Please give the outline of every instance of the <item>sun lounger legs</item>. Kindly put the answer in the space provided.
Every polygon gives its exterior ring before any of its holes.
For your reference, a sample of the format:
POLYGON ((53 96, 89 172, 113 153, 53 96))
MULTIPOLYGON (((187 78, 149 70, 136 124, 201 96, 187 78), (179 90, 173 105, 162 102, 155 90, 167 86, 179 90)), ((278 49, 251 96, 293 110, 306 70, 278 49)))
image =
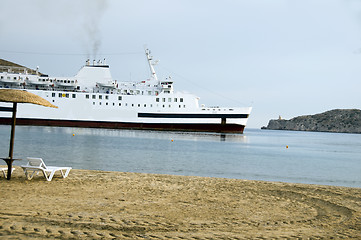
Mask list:
MULTIPOLYGON (((4 178, 7 178, 7 174, 8 168, 0 168, 1 172, 2 171, 4 178)), ((16 168, 12 168, 12 172, 11 170, 12 173, 15 169, 16 168)))
POLYGON ((34 177, 35 174, 38 175, 40 170, 42 172, 47 181, 51 181, 56 172, 56 171, 60 171, 61 174, 63 178, 66 178, 72 168, 68 167, 61 167, 63 168, 55 167, 48 167, 48 169, 50 168, 51 170, 37 169, 32 168, 28 167, 24 168, 24 166, 22 166, 23 169, 27 179, 30 180, 34 177))

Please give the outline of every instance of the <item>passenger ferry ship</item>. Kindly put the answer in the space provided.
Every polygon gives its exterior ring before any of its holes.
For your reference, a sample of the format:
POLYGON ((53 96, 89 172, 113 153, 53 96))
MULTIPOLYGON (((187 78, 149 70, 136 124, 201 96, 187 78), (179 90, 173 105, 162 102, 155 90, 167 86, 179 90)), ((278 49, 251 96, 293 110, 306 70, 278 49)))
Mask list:
MULTIPOLYGON (((165 130, 190 131, 221 132, 243 133, 252 107, 236 108, 206 107, 199 104, 199 97, 192 94, 174 91, 173 81, 170 77, 164 80, 159 80, 154 68, 155 62, 147 48, 145 52, 151 74, 149 79, 137 82, 121 82, 113 79, 108 65, 104 61, 92 62, 88 60, 74 77, 51 77, 39 73, 38 69, 32 73, 29 68, 0 66, 0 88, 23 89, 40 96, 58 107, 57 109, 42 107, 30 104, 18 104, 17 125, 31 125, 104 128, 125 129, 165 130)), ((11 112, 0 112, 0 124, 10 124, 11 112)), ((10 107, 9 103, 0 103, 0 107, 10 107)))

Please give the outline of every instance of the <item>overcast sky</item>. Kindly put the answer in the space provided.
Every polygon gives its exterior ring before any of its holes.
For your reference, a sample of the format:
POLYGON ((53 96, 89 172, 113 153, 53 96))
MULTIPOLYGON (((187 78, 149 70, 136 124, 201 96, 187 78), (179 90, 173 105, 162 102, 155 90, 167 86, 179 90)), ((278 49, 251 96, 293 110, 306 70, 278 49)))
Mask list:
POLYGON ((61 0, 55 1, 41 0, 1 0, 0 29, 0 57, 34 69, 39 66, 41 72, 54 76, 74 76, 88 58, 105 59, 110 66, 113 78, 119 80, 144 80, 150 75, 144 53, 144 45, 151 49, 153 57, 160 60, 156 70, 160 77, 172 76, 176 90, 191 92, 201 97, 200 102, 210 106, 252 106, 253 108, 248 124, 249 128, 259 128, 280 115, 286 119, 302 115, 314 114, 337 108, 361 108, 361 1, 357 0, 224 0, 220 1, 202 0, 61 0))

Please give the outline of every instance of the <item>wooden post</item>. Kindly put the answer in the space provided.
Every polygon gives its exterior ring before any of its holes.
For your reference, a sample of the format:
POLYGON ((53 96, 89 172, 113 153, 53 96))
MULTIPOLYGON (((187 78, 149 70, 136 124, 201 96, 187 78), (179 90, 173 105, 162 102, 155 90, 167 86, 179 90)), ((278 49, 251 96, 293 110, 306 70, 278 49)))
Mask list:
POLYGON ((12 119, 11 132, 10 143, 9 154, 9 158, 7 162, 8 165, 7 180, 10 180, 11 178, 12 169, 13 157, 13 150, 14 146, 15 130, 16 118, 17 104, 15 101, 13 104, 12 119))

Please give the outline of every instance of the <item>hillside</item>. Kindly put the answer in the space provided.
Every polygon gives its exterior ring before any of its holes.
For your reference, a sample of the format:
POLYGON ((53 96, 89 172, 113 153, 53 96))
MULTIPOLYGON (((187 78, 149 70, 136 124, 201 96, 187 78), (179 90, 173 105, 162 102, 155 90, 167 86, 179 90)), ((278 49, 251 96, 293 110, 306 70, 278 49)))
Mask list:
MULTIPOLYGON (((9 61, 2 59, 0 59, 0 67, 1 71, 7 71, 6 67, 12 67, 11 70, 11 71, 16 73, 23 72, 24 72, 24 68, 26 68, 29 74, 36 74, 36 70, 31 69, 26 67, 9 61)), ((40 72, 39 74, 41 74, 40 72)))
POLYGON ((12 62, 2 59, 0 59, 0 66, 5 66, 20 67, 25 67, 18 64, 12 62))
POLYGON ((262 129, 281 130, 307 131, 326 132, 351 133, 361 133, 361 110, 357 109, 335 109, 323 113, 312 115, 308 115, 296 117, 289 120, 280 119, 276 120, 270 120, 267 127, 262 127, 262 129))

